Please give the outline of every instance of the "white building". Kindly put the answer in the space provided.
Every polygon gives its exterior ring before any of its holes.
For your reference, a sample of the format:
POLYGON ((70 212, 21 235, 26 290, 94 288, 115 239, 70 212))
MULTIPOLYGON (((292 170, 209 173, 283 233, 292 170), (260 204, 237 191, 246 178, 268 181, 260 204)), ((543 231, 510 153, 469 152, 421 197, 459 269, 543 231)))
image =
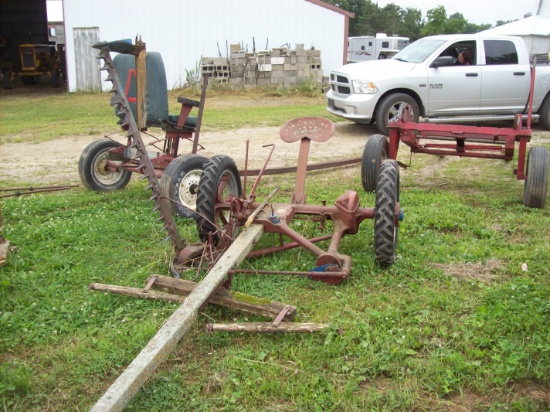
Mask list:
POLYGON ((321 50, 322 68, 325 75, 345 62, 346 57, 349 20, 353 14, 318 0, 160 0, 156 1, 146 0, 63 0, 67 62, 68 91, 95 90, 109 86, 101 83, 98 69, 97 50, 90 48, 95 42, 132 39, 139 35, 147 46, 147 50, 160 52, 164 59, 169 89, 183 85, 185 81, 185 71, 195 69, 202 56, 225 57, 229 55, 228 45, 239 43, 248 51, 269 49, 286 45, 294 48, 295 44, 304 44, 305 48, 321 50))
POLYGON ((536 15, 532 16, 499 26, 483 31, 484 34, 507 35, 512 35, 522 37, 525 42, 530 54, 545 54, 550 53, 550 0, 540 0, 539 7, 536 15))

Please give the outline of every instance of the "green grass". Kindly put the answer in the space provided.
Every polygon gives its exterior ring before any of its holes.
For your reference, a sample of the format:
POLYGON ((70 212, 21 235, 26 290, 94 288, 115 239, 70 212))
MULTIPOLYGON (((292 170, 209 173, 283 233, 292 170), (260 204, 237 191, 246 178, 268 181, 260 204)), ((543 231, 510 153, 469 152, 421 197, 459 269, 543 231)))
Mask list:
MULTIPOLYGON (((0 144, 8 142, 33 142, 46 141, 65 136, 100 135, 118 128, 113 108, 109 104, 111 93, 68 93, 52 95, 47 93, 41 93, 29 99, 16 95, 4 95, 0 101, 0 144)), ((229 90, 219 86, 208 90, 203 118, 203 130, 227 130, 251 125, 280 126, 299 112, 302 116, 320 116, 327 117, 323 96, 318 93, 294 93, 289 90, 262 89, 246 92, 242 91, 231 95, 229 90), (244 107, 242 101, 248 102, 244 107)), ((199 100, 201 95, 195 90, 186 89, 169 92, 169 113, 178 114, 181 106, 176 102, 179 95, 199 100)), ((332 120, 336 121, 337 117, 331 116, 332 120)), ((191 115, 197 115, 196 109, 191 115)))
MULTIPOLYGON (((207 307, 184 339, 127 407, 134 411, 250 411, 489 410, 540 411, 549 409, 550 379, 550 280, 547 273, 550 260, 550 209, 527 209, 522 206, 523 187, 511 173, 512 166, 503 162, 462 159, 449 163, 426 177, 421 172, 436 158, 416 155, 410 168, 402 172, 400 201, 406 215, 399 232, 398 262, 384 270, 374 262, 372 220, 364 221, 358 234, 344 238, 339 252, 353 256, 352 275, 337 287, 300 277, 239 275, 232 284, 235 290, 297 306, 297 322, 328 322, 331 326, 327 332, 307 335, 204 334, 204 324, 258 321, 256 317, 212 306, 207 307)), ((143 181, 135 178, 124 191, 101 194, 81 190, 4 199, 1 204, 3 221, 2 236, 10 240, 12 248, 7 265, 0 267, 0 405, 3 410, 89 410, 178 306, 170 303, 145 301, 86 290, 92 282, 140 287, 152 273, 168 275, 169 249, 143 181)), ((309 173, 307 185, 308 204, 332 203, 346 188, 359 192, 362 206, 373 207, 375 195, 363 193, 358 166, 349 169, 309 173)), ((216 97, 216 114, 207 123, 225 127, 271 122, 270 108, 233 106, 239 97, 216 97), (224 113, 237 114, 244 119, 223 123, 224 113)), ((244 262, 240 267, 248 269, 310 270, 316 260, 304 250, 296 250, 244 262)), ((288 200, 294 187, 284 176, 266 178, 259 190, 259 200, 279 184, 278 200, 288 200)), ((70 112, 76 100, 86 100, 91 114, 104 110, 104 98, 93 95, 64 96, 59 110, 70 112)), ((197 240, 194 222, 177 220, 183 238, 197 240)), ((302 104, 281 104, 276 115, 302 113, 302 104)), ((312 222, 298 222, 309 234, 318 233, 312 222)), ((35 106, 55 104, 46 99, 35 106)), ((264 235, 262 245, 274 240, 264 235)), ((35 126, 48 128, 37 120, 35 126)))

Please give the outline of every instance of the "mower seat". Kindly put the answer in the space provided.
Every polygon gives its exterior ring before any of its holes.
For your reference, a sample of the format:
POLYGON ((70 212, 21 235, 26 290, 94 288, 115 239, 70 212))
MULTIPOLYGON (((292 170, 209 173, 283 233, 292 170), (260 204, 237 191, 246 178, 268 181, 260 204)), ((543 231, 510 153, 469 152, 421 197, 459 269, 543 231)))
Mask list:
MULTIPOLYGON (((180 115, 170 115, 168 111, 168 103, 167 84, 165 68, 161 55, 157 52, 146 52, 146 66, 147 70, 146 79, 146 105, 147 113, 146 126, 160 127, 165 130, 167 129, 182 128, 192 131, 196 128, 197 118, 189 116, 184 119, 180 119, 180 115), (177 124, 179 120, 181 124, 177 124)), ((134 117, 137 118, 137 73, 135 67, 135 58, 133 55, 119 54, 114 57, 113 62, 133 113, 134 117)), ((192 100, 179 97, 178 100, 182 105, 187 105, 195 107, 199 107, 199 102, 192 100)))

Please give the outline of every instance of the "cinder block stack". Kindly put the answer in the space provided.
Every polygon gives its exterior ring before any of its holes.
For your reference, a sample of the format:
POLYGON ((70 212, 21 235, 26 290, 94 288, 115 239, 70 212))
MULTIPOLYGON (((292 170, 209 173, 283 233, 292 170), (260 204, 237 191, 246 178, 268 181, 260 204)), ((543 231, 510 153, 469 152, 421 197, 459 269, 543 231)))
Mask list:
POLYGON ((274 48, 268 51, 258 51, 254 53, 249 53, 234 46, 239 45, 231 45, 231 54, 229 59, 221 58, 202 58, 202 74, 211 76, 212 82, 225 83, 237 87, 272 86, 290 88, 295 86, 302 82, 314 82, 321 85, 323 80, 321 50, 305 50, 303 44, 297 44, 295 49, 279 48, 274 48))

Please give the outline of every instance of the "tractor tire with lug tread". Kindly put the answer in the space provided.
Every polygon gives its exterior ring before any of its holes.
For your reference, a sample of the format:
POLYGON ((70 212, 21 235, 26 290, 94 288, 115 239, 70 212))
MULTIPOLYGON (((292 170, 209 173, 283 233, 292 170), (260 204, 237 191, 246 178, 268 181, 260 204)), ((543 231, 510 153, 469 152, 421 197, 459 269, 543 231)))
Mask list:
POLYGON ((402 93, 394 93, 383 98, 378 107, 375 115, 376 125, 379 131, 384 135, 388 136, 389 132, 388 123, 398 119, 403 109, 408 105, 410 105, 412 109, 412 118, 413 122, 417 122, 419 118, 419 107, 416 101, 409 95, 402 93))
POLYGON ((548 187, 549 159, 549 153, 546 147, 537 146, 530 149, 527 156, 526 175, 524 190, 524 196, 523 203, 526 207, 543 209, 545 205, 547 195, 548 187))
POLYGON ((547 96, 547 97, 540 108, 538 113, 540 116, 540 121, 542 125, 546 130, 550 130, 550 96, 547 96))
POLYGON ((84 150, 79 160, 78 169, 80 178, 85 187, 89 189, 101 192, 122 189, 128 184, 132 173, 126 170, 114 171, 109 171, 105 169, 105 163, 109 155, 108 153, 111 149, 122 146, 120 143, 106 139, 91 142, 84 150))
POLYGON ((386 267, 394 263, 396 259, 396 250, 398 238, 398 223, 395 218, 395 211, 396 205, 399 201, 399 167, 397 161, 393 160, 385 160, 380 167, 380 171, 376 193, 376 198, 374 222, 374 242, 375 256, 376 260, 381 266, 386 267))
POLYGON ((231 197, 239 197, 242 193, 242 188, 238 170, 234 162, 229 156, 222 155, 218 155, 211 158, 205 167, 199 183, 199 189, 197 197, 196 208, 198 214, 197 221, 197 226, 200 237, 202 241, 207 241, 209 237, 209 233, 213 233, 213 240, 217 244, 220 235, 215 233, 218 228, 212 224, 217 225, 223 232, 227 226, 229 217, 223 213, 229 213, 228 207, 215 209, 216 203, 220 203, 231 197))
POLYGON ((172 213, 184 218, 191 218, 196 219, 197 215, 195 212, 196 208, 196 202, 199 184, 205 166, 209 159, 205 157, 194 154, 184 154, 171 161, 162 174, 160 181, 160 187, 163 195, 171 199, 170 205, 172 213))
POLYGON ((385 135, 375 134, 368 139, 363 152, 361 168, 361 179, 363 187, 366 192, 375 192, 378 180, 380 166, 382 162, 387 159, 389 146, 388 138, 385 135))

